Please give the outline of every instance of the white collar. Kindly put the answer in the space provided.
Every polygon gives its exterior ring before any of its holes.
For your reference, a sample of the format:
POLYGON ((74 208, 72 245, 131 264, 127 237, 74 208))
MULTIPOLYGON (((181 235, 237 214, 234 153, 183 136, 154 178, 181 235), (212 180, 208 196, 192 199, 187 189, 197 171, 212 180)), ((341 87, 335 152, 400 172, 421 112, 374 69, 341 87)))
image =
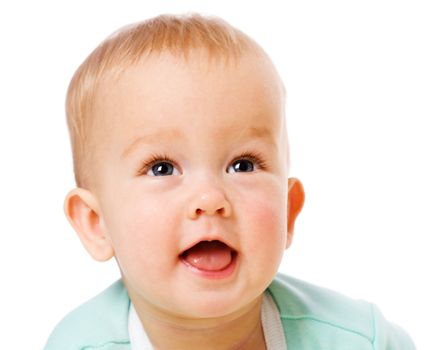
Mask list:
MULTIPOLYGON (((261 310, 261 318, 263 330, 267 348, 269 350, 287 350, 284 332, 280 318, 280 315, 276 305, 270 293, 264 292, 261 310)), ((154 350, 146 334, 143 329, 141 322, 132 303, 130 303, 128 321, 128 328, 131 345, 131 350, 154 350)))

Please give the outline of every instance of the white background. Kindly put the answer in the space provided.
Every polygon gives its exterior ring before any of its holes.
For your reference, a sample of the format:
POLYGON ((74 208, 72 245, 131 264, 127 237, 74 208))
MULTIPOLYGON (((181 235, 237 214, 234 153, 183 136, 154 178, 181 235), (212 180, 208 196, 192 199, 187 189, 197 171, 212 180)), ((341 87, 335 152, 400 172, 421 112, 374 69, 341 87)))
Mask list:
POLYGON ((69 144, 64 115, 64 95, 74 70, 100 41, 120 26, 166 12, 175 13, 193 11, 220 16, 250 35, 263 46, 275 62, 288 90, 288 122, 292 160, 291 174, 301 179, 306 189, 307 201, 297 223, 294 244, 286 254, 281 271, 354 297, 375 302, 389 319, 403 326, 413 337, 419 349, 436 349, 435 333, 437 306, 436 298, 437 176, 436 154, 437 146, 437 9, 434 1, 403 0, 258 2, 228 1, 32 1, 28 0, 0 4, 0 156, 1 162, 0 235, 1 296, 0 297, 1 349, 37 349, 42 347, 55 324, 71 309, 102 290, 119 276, 115 261, 99 265, 88 256, 64 217, 62 208, 64 195, 74 185, 69 144))

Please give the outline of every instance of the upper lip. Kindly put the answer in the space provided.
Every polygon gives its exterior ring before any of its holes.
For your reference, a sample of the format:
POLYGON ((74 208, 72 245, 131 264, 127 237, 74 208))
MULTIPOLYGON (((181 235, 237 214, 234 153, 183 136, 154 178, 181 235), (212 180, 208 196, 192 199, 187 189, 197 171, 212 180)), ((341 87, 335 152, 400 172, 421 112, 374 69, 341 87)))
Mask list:
POLYGON ((230 248, 232 252, 237 252, 237 251, 232 244, 221 236, 217 236, 213 235, 215 236, 207 236, 201 237, 191 243, 185 248, 180 252, 180 255, 183 255, 184 253, 198 244, 205 241, 207 242, 218 241, 225 244, 230 248))

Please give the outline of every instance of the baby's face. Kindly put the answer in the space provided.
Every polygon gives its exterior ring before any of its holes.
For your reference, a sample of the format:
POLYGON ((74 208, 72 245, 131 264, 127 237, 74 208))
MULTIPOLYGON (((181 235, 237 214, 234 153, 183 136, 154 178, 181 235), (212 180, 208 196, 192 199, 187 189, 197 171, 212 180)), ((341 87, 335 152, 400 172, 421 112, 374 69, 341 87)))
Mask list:
POLYGON ((287 161, 282 88, 273 67, 264 59, 250 55, 242 56, 237 65, 214 62, 208 65, 206 59, 199 56, 187 62, 166 53, 130 68, 118 79, 109 79, 100 86, 95 111, 97 117, 104 121, 104 125, 98 124, 100 141, 95 171, 99 184, 93 191, 99 204, 102 228, 109 237, 125 282, 137 309, 162 315, 194 318, 215 317, 230 314, 259 301, 259 297, 275 275, 287 244, 287 161))

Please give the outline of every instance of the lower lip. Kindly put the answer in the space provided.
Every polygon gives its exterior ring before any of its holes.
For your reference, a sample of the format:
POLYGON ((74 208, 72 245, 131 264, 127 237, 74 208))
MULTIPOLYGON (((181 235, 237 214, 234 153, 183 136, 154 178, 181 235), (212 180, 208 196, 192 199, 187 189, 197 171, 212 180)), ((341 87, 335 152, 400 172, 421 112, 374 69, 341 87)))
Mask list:
POLYGON ((197 275, 201 277, 213 280, 221 280, 230 277, 236 269, 237 261, 238 256, 237 253, 232 253, 232 259, 230 263, 224 268, 220 270, 203 270, 196 267, 192 265, 183 258, 180 259, 183 264, 192 272, 197 275))

